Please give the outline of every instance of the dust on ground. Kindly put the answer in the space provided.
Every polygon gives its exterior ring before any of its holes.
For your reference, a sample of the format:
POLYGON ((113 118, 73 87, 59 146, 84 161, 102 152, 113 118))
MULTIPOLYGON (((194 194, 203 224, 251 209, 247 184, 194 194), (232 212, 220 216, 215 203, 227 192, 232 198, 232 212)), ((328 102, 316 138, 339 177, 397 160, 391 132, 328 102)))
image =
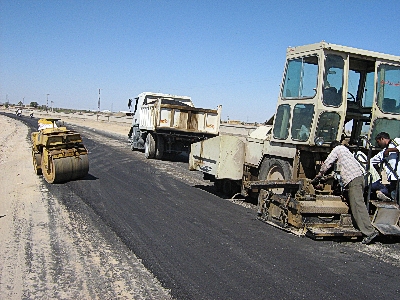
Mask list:
POLYGON ((107 240, 80 215, 71 215, 62 204, 48 193, 42 180, 33 171, 31 151, 27 137, 28 129, 22 122, 0 115, 0 166, 2 171, 0 175, 0 225, 2 236, 0 247, 0 299, 50 299, 171 299, 170 294, 143 265, 140 260, 115 237, 115 241, 111 242, 107 240))

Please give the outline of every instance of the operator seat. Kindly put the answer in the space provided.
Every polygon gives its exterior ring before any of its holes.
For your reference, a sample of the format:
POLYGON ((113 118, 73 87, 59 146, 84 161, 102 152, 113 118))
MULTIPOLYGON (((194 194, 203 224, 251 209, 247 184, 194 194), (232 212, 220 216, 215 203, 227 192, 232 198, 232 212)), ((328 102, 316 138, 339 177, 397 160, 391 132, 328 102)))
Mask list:
POLYGON ((325 105, 332 106, 339 106, 341 102, 341 95, 339 94, 338 93, 336 88, 334 87, 329 87, 323 90, 323 101, 325 105))

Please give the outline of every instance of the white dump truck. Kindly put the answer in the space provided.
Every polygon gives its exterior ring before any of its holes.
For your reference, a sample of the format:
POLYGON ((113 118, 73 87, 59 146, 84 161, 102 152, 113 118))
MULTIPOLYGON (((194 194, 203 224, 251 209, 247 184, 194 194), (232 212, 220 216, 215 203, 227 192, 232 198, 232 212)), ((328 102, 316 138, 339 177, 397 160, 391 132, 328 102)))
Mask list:
POLYGON ((129 107, 134 106, 133 117, 133 122, 128 137, 132 150, 139 149, 144 151, 146 158, 152 158, 161 159, 166 153, 171 154, 181 153, 190 151, 190 145, 194 142, 217 136, 219 132, 221 112, 221 105, 214 109, 195 108, 193 103, 190 97, 158 93, 145 92, 140 94, 134 99, 136 101, 129 100, 129 107))
MULTIPOLYGON (((216 189, 230 195, 237 193, 247 196, 258 196, 259 217, 271 224, 316 238, 322 238, 328 236, 345 236, 356 237, 362 234, 353 226, 345 188, 340 183, 340 168, 345 166, 336 166, 335 172, 317 184, 312 180, 319 171, 330 150, 330 143, 335 140, 342 141, 355 153, 361 151, 369 158, 380 150, 375 143, 374 137, 380 132, 388 132, 392 138, 400 136, 400 57, 322 42, 315 44, 287 48, 286 62, 275 114, 265 126, 261 126, 244 139, 233 136, 220 136, 192 144, 189 160, 189 169, 203 172, 204 178, 215 182, 216 189)), ((374 225, 383 235, 400 235, 399 221, 400 211, 397 201, 385 203, 376 201, 376 194, 366 192, 366 203, 374 225)), ((364 162, 368 174, 369 164, 364 162)))

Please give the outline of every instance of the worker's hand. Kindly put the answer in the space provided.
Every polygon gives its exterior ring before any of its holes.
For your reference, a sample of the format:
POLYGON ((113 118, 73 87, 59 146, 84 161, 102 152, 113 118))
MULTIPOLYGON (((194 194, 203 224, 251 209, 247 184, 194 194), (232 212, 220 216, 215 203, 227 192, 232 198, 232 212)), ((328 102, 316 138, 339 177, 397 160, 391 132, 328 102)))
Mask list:
POLYGON ((311 181, 311 184, 315 184, 319 182, 322 177, 323 176, 319 173, 320 174, 317 174, 315 178, 311 181))

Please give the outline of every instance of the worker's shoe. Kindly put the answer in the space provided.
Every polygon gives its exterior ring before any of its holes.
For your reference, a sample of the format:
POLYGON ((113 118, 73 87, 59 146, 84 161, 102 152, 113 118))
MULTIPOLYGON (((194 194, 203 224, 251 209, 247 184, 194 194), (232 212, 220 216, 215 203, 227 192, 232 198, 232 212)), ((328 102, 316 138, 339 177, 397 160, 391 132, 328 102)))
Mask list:
POLYGON ((367 236, 362 240, 362 244, 370 244, 373 240, 374 239, 379 235, 379 232, 375 230, 374 233, 370 234, 372 235, 367 236))
POLYGON ((379 191, 377 191, 376 194, 377 194, 377 198, 382 201, 392 201, 392 199, 384 194, 383 192, 379 191))

